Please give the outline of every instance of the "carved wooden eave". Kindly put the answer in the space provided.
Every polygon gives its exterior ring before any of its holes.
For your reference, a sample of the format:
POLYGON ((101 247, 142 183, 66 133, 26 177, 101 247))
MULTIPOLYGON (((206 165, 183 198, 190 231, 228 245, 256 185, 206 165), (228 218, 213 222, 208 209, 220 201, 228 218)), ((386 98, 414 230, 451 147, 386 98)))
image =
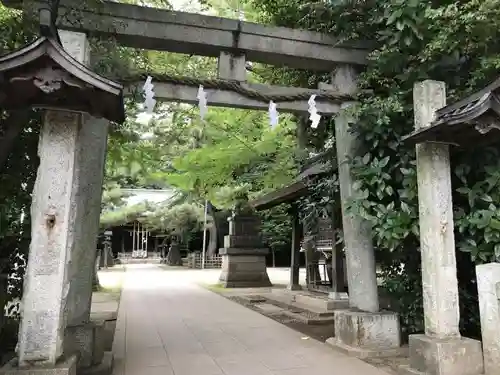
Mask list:
POLYGON ((500 79, 481 91, 476 93, 456 103, 436 111, 436 118, 429 127, 417 130, 403 139, 404 142, 415 144, 423 142, 433 142, 444 143, 467 147, 494 142, 500 139, 500 79))
POLYGON ((15 52, 0 57, 0 108, 10 110, 28 108, 38 108, 86 113, 96 117, 101 117, 117 123, 124 123, 125 117, 123 98, 123 86, 105 78, 93 72, 70 56, 59 43, 50 38, 43 37, 15 52))

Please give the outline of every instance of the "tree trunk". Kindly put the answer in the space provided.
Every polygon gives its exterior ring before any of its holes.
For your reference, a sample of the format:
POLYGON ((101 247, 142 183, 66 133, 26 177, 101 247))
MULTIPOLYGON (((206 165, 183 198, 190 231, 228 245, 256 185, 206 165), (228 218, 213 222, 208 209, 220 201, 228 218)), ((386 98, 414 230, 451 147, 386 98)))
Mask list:
POLYGON ((276 268, 276 262, 275 255, 275 251, 276 250, 272 249, 272 262, 273 268, 276 268))
POLYGON ((175 243, 172 243, 166 258, 166 264, 170 266, 182 266, 182 260, 180 252, 180 248, 179 244, 175 243))
POLYGON ((207 250, 207 255, 209 256, 213 256, 216 254, 217 250, 218 230, 215 218, 213 212, 213 208, 210 202, 208 204, 208 213, 212 218, 212 224, 208 230, 209 232, 209 242, 207 250))

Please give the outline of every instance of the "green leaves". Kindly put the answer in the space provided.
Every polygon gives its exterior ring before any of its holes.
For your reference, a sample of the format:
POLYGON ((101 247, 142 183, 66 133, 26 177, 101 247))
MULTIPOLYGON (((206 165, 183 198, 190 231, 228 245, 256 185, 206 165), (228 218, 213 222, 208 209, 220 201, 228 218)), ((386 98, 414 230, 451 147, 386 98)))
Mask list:
POLYGON ((497 160, 497 151, 489 149, 483 151, 483 161, 487 163, 491 160, 492 164, 487 164, 477 168, 471 168, 471 164, 466 165, 460 164, 455 168, 455 174, 464 185, 455 190, 466 199, 467 205, 462 204, 455 214, 455 223, 460 235, 458 245, 461 251, 469 253, 472 261, 479 263, 497 260, 500 249, 500 208, 497 204, 500 200, 500 165, 497 160), (468 181, 476 181, 471 187, 468 181))
POLYGON ((425 7, 421 5, 421 2, 413 0, 414 1, 395 1, 387 2, 384 7, 384 13, 380 20, 381 24, 385 22, 387 29, 381 32, 381 39, 388 42, 389 45, 403 44, 406 47, 412 47, 413 44, 423 39, 423 33, 424 15, 425 7))

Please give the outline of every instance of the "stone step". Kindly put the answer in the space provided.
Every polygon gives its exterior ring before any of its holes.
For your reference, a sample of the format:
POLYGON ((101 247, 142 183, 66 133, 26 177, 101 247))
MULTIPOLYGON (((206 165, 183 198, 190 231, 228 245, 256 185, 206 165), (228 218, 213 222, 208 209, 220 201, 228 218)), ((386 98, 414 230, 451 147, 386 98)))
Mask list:
POLYGON ((337 303, 327 305, 323 303, 323 300, 318 301, 313 301, 314 297, 294 299, 294 295, 277 293, 273 291, 272 293, 268 293, 261 295, 264 297, 270 302, 278 305, 291 311, 298 310, 298 312, 307 312, 316 317, 333 317, 336 309, 344 308, 348 307, 348 301, 332 301, 337 303))
POLYGON ((334 324, 334 317, 332 316, 327 317, 307 316, 307 312, 306 314, 288 310, 283 310, 283 314, 291 318, 292 319, 308 325, 327 325, 334 324))
POLYGON ((258 295, 242 295, 239 297, 243 299, 247 302, 253 304, 257 303, 266 302, 266 298, 263 297, 258 295))
POLYGON ((267 303, 256 303, 258 304, 254 304, 254 307, 260 310, 265 313, 270 314, 280 314, 284 312, 285 311, 284 309, 273 304, 267 303))
POLYGON ((323 325, 334 324, 334 320, 333 316, 322 317, 314 315, 309 312, 302 310, 302 311, 296 308, 292 311, 281 307, 271 303, 257 303, 252 305, 258 310, 265 315, 275 317, 280 316, 284 318, 288 318, 292 321, 296 321, 308 325, 323 325))

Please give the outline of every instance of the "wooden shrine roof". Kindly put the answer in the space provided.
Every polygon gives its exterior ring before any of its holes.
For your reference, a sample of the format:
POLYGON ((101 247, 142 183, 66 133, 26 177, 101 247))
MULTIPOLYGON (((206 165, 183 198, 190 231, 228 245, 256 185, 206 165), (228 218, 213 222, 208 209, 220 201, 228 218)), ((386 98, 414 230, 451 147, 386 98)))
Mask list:
POLYGON ((327 172, 333 169, 332 165, 328 162, 321 160, 324 154, 321 154, 309 160, 304 169, 293 182, 281 188, 268 193, 261 197, 250 202, 250 204, 255 210, 260 211, 268 209, 284 203, 292 203, 308 193, 307 178, 327 172))
POLYGON ((500 139, 500 78, 483 89, 451 105, 444 107, 436 112, 436 118, 429 126, 415 131, 403 139, 404 142, 415 144, 423 142, 433 142, 446 143, 461 146, 475 146, 496 141, 500 139))
POLYGON ((117 83, 98 75, 76 60, 53 38, 42 37, 16 51, 0 57, 0 106, 5 109, 44 108, 88 113, 97 117, 102 117, 118 123, 123 123, 125 119, 123 100, 123 86, 117 83))

